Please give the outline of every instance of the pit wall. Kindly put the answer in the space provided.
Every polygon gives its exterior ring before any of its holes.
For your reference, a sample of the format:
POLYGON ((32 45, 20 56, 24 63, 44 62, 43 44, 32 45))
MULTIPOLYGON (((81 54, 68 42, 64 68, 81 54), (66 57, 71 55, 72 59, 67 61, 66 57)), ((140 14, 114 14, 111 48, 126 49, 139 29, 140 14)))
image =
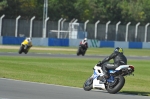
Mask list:
MULTIPOLYGON (((136 49, 150 48, 150 43, 148 42, 130 42, 114 41, 102 41, 90 39, 88 39, 88 43, 89 47, 106 47, 113 48, 117 47, 136 49)), ((33 46, 57 46, 72 47, 78 47, 79 44, 82 39, 65 39, 49 38, 32 38, 32 42, 33 46)), ((4 37, 0 37, 0 44, 3 45, 20 45, 21 43, 25 38, 26 37, 10 37, 6 36, 4 37)))

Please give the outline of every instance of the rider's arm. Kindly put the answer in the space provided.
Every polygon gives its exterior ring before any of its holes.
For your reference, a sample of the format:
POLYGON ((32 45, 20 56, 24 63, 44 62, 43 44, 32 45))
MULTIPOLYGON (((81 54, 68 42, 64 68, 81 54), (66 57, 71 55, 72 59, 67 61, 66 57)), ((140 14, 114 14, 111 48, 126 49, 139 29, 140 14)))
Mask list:
POLYGON ((110 61, 110 60, 115 58, 118 54, 119 53, 114 52, 116 53, 113 53, 109 56, 105 58, 105 59, 101 61, 101 64, 106 63, 104 62, 110 61))

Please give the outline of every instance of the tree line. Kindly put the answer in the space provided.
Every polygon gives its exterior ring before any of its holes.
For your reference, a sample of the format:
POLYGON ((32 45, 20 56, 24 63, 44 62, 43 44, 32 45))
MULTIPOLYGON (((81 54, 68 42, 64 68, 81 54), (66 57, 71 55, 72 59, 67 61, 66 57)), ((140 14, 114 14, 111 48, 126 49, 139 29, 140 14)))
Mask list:
MULTIPOLYGON (((78 23, 79 21, 81 23, 87 21, 85 20, 89 20, 90 23, 94 23, 98 20, 100 20, 100 23, 105 23, 109 21, 110 21, 115 24, 119 21, 121 21, 121 24, 125 24, 129 22, 135 24, 138 22, 139 22, 144 25, 145 24, 149 22, 150 22, 150 0, 48 0, 48 17, 50 17, 50 20, 53 21, 57 21, 61 18, 64 18, 68 20, 66 21, 70 21, 74 18, 78 19, 78 23)), ((34 16, 36 16, 36 20, 42 20, 43 18, 43 12, 44 0, 0 0, 0 15, 1 15, 5 14, 5 18, 15 19, 18 15, 21 15, 21 18, 29 20, 30 19, 34 16)))

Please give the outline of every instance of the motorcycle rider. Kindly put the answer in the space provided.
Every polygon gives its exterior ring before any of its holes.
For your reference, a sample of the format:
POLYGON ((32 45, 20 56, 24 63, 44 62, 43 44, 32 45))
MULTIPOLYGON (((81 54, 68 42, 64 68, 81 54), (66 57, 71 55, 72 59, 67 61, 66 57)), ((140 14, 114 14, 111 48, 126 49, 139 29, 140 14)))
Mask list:
POLYGON ((114 51, 111 55, 107 57, 96 65, 98 66, 102 66, 102 70, 104 74, 103 76, 99 76, 98 79, 103 82, 105 82, 108 77, 109 79, 108 71, 109 69, 113 69, 113 70, 117 68, 118 66, 122 65, 126 65, 127 63, 127 59, 125 55, 123 53, 123 49, 119 47, 116 47, 114 50, 114 51), (104 64, 102 63, 109 62, 111 59, 115 60, 113 61, 115 62, 111 64, 111 63, 104 64))
POLYGON ((29 38, 27 38, 20 44, 22 44, 26 47, 23 48, 26 49, 32 47, 32 40, 29 36, 29 38))
POLYGON ((88 45, 87 38, 85 38, 80 42, 80 46, 85 50, 85 53, 88 48, 88 45))

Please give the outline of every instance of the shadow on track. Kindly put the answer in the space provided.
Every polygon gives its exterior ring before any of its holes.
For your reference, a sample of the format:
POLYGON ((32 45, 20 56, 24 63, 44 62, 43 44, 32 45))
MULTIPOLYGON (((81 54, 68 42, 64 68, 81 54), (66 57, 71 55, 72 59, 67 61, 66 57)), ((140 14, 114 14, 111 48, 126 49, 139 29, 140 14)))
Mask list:
POLYGON ((131 94, 135 95, 146 96, 150 96, 150 92, 146 92, 134 91, 122 91, 121 93, 131 94))
MULTIPOLYGON (((134 91, 122 91, 115 94, 117 94, 130 95, 144 96, 150 96, 150 92, 146 92, 134 91)), ((105 90, 102 90, 94 89, 96 90, 91 90, 91 92, 96 92, 109 93, 105 90)))

